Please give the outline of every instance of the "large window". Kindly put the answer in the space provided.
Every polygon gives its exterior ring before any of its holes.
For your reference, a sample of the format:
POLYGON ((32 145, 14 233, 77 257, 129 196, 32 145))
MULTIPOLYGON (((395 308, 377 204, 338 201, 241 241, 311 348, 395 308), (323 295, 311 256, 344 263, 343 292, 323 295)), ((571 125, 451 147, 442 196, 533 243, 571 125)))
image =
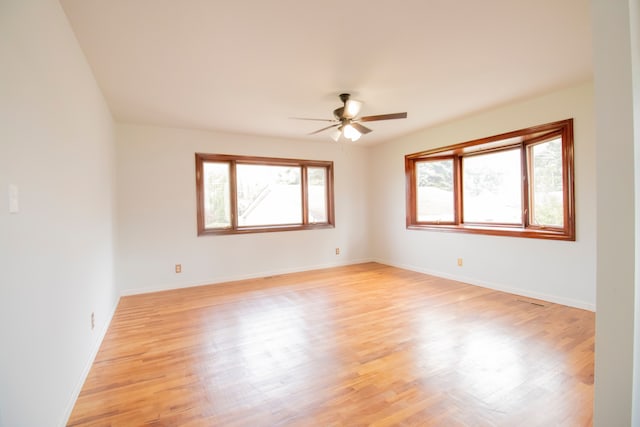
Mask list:
POLYGON ((573 152, 573 124, 572 119, 543 125, 459 144, 412 154, 405 156, 405 165, 407 185, 407 229, 432 229, 487 234, 566 240, 575 240, 575 230, 573 152))
POLYGON ((224 234, 334 227, 333 192, 333 162, 206 154, 196 154, 196 174, 198 234, 224 234))

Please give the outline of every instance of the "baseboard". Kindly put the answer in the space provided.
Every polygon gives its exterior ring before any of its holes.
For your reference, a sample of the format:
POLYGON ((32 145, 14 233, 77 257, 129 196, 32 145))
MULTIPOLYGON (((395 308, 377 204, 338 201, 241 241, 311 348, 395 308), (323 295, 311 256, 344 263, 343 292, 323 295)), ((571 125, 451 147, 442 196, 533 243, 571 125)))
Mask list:
POLYGON ((274 270, 269 270, 247 275, 239 275, 225 276, 212 279, 204 279, 177 285, 173 284, 158 285, 151 287, 131 289, 127 289, 120 292, 121 297, 126 296, 142 294, 172 290, 231 282, 287 274, 338 267, 358 264, 375 261, 369 257, 365 259, 351 260, 344 262, 307 266, 299 268, 282 269, 274 270))
POLYGON ((96 339, 93 344, 92 350, 78 382, 75 387, 65 410, 62 421, 59 425, 63 427, 67 424, 78 397, 86 380, 91 368, 110 325, 118 305, 119 299, 118 298, 108 314, 106 319, 102 326, 96 339))
POLYGON ((558 296, 535 292, 525 289, 512 287, 505 285, 482 281, 473 278, 436 271, 410 265, 393 263, 387 260, 377 259, 372 260, 382 264, 417 272, 457 281, 472 285, 494 290, 505 292, 525 297, 532 298, 554 303, 595 312, 596 308, 594 304, 558 296))

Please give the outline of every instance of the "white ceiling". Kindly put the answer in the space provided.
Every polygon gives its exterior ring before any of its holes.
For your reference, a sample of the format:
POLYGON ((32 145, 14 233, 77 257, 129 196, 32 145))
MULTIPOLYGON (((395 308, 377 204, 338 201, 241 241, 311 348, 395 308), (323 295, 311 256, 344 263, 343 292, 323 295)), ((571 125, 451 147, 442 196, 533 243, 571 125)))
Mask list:
POLYGON ((116 120, 133 123, 228 131, 240 133, 332 142, 327 131, 315 136, 305 135, 327 124, 320 122, 290 120, 290 116, 332 119, 332 110, 341 105, 337 94, 347 91, 363 102, 362 116, 407 111, 408 119, 367 123, 375 131, 363 137, 357 144, 372 144, 474 112, 591 79, 592 69, 589 0, 406 0, 384 1, 346 0, 235 0, 60 0, 116 120))

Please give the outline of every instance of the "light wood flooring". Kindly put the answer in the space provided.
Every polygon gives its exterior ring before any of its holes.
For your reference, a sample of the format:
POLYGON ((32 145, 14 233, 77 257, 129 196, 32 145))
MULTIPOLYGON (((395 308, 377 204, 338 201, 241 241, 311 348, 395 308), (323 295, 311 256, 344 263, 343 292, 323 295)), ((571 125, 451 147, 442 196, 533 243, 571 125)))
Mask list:
POLYGON ((592 424, 594 339, 594 313, 513 295, 374 263, 357 265, 122 298, 67 425, 74 426, 435 426, 581 426, 592 424))

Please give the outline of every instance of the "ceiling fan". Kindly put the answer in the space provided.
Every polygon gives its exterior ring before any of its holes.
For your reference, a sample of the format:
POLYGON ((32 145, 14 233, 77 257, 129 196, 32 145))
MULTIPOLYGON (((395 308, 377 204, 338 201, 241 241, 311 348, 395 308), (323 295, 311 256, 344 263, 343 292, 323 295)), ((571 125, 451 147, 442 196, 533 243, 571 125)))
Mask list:
POLYGON ((326 121, 335 123, 331 125, 309 133, 309 135, 313 135, 329 129, 336 128, 332 134, 331 137, 337 142, 341 136, 352 141, 356 141, 364 134, 373 131, 360 123, 365 122, 407 118, 407 112, 368 116, 357 118, 359 112, 362 105, 362 101, 353 100, 347 92, 339 95, 340 99, 343 103, 342 107, 337 108, 333 111, 334 119, 325 119, 295 118, 302 120, 326 121))

